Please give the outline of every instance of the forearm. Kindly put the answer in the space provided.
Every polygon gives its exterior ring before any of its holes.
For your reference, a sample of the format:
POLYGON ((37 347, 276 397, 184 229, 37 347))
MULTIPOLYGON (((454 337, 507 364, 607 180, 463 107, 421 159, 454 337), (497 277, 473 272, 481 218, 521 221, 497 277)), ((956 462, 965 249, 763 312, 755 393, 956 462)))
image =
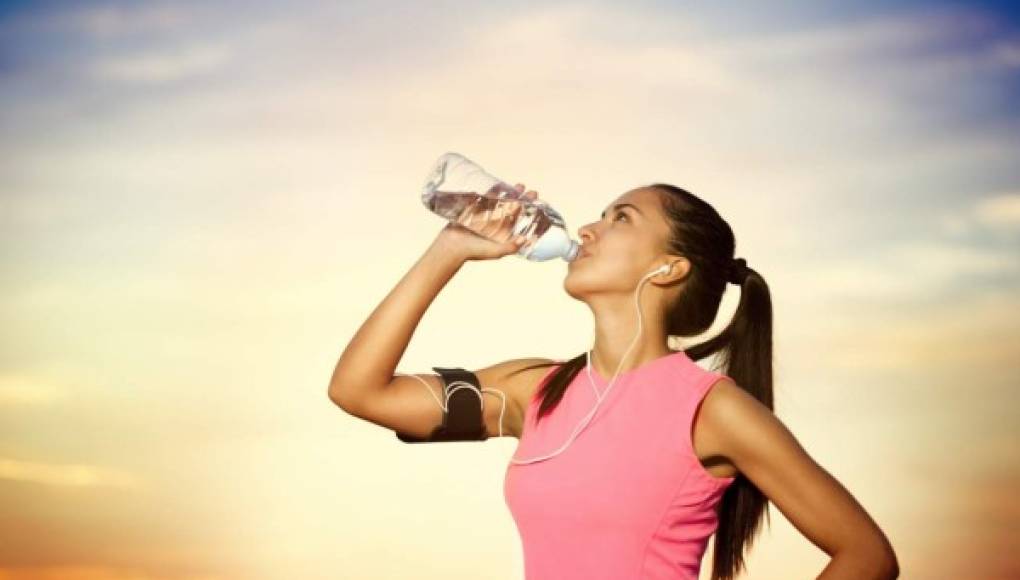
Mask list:
POLYGON ((817 578, 817 580, 889 580, 898 578, 899 574, 898 565, 895 560, 882 554, 871 551, 863 551, 845 550, 836 553, 817 578))
POLYGON ((339 358, 330 381, 329 396, 339 404, 355 401, 388 384, 421 318, 439 293, 465 262, 463 258, 442 244, 442 238, 437 238, 360 327, 339 358))

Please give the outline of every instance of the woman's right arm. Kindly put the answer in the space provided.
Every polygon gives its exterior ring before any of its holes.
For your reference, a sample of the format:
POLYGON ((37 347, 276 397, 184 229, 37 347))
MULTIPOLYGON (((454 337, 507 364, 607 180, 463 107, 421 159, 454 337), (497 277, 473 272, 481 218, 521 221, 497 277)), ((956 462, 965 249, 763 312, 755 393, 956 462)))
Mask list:
MULTIPOLYGON (((443 385, 439 376, 434 374, 420 375, 434 391, 431 397, 422 382, 412 377, 395 376, 395 371, 420 320, 438 294, 466 261, 499 258, 516 252, 520 245, 511 240, 502 243, 493 241, 472 231, 478 231, 496 239, 508 239, 517 213, 513 211, 504 216, 472 215, 466 212, 460 223, 447 225, 427 250, 364 322, 340 356, 330 381, 328 392, 331 400, 349 413, 412 435, 425 436, 441 421, 443 412, 436 400, 443 400, 443 385)), ((490 388, 509 371, 519 367, 509 361, 476 373, 483 388, 490 388)), ((499 409, 502 405, 486 405, 487 420, 493 420, 487 409, 499 409)))
POLYGON ((355 407, 390 382, 408 344, 424 313, 442 289, 467 260, 459 252, 448 246, 446 238, 440 235, 376 308, 358 330, 339 358, 329 384, 329 397, 343 409, 355 407))

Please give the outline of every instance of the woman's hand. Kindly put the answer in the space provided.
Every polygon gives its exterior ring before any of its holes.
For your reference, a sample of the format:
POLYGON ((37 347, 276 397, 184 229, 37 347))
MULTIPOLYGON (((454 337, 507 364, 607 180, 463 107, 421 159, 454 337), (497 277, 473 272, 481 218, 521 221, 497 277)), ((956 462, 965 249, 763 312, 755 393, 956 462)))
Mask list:
MULTIPOLYGON (((448 222, 439 235, 441 243, 452 252, 456 253, 466 260, 482 260, 497 259, 507 255, 516 253, 524 242, 523 236, 511 237, 514 225, 523 203, 519 201, 505 200, 497 204, 497 197, 484 196, 475 204, 466 208, 456 222, 448 222)), ((517 183, 514 188, 519 192, 524 192, 521 197, 534 200, 538 197, 537 192, 530 190, 526 192, 524 184, 517 183)))

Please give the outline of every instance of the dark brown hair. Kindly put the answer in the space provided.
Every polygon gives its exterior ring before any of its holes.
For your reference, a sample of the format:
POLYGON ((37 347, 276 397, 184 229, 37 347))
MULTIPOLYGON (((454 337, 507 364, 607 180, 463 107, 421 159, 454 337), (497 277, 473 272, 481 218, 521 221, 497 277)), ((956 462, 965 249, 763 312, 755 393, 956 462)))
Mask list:
MULTIPOLYGON (((655 183, 645 186, 659 193, 663 213, 670 227, 666 253, 687 257, 691 264, 683 289, 666 315, 666 330, 669 335, 684 337, 697 336, 708 330, 718 313, 735 249, 735 237, 730 227, 707 202, 681 188, 666 183, 655 183)), ((725 369, 723 373, 769 409, 773 411, 772 310, 769 288, 759 273, 748 266, 749 273, 741 286, 739 302, 731 323, 716 336, 683 350, 689 358, 696 361, 717 353, 725 369)), ((745 568, 744 553, 760 530, 763 516, 770 526, 767 497, 740 473, 723 495, 719 508, 719 524, 715 534, 711 580, 731 580, 745 568)), ((542 398, 535 421, 540 420, 556 407, 574 378, 586 365, 587 351, 565 362, 543 363, 522 368, 515 372, 545 366, 561 365, 542 384, 538 393, 542 398)))

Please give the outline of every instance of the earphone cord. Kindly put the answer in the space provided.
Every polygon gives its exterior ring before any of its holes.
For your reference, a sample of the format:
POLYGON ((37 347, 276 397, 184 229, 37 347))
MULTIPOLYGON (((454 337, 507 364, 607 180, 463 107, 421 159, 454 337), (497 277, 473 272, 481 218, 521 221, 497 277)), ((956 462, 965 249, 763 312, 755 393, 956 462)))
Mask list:
POLYGON ((479 396, 481 407, 484 413, 484 400, 481 391, 485 391, 498 394, 502 399, 499 421, 499 436, 503 437, 503 419, 506 399, 504 394, 501 390, 482 387, 481 390, 470 383, 465 381, 456 380, 445 386, 444 391, 444 402, 440 400, 430 385, 421 376, 410 374, 394 373, 394 376, 405 376, 412 377, 420 381, 427 389, 430 394, 437 402, 444 413, 448 413, 448 403, 450 395, 460 389, 467 388, 473 391, 479 396))
POLYGON ((588 363, 586 369, 590 384, 595 392, 597 401, 595 406, 575 428, 564 444, 555 451, 549 454, 525 460, 518 460, 511 457, 511 463, 518 464, 528 464, 544 460, 555 456, 564 451, 590 422, 600 405, 614 385, 619 375, 620 370, 628 355, 642 334, 643 322, 640 307, 640 290, 643 284, 652 276, 661 272, 656 270, 643 278, 635 292, 635 304, 638 316, 638 332, 621 358, 613 377, 604 393, 599 394, 594 382, 591 371, 591 350, 586 352, 588 363))
MULTIPOLYGON (((586 351, 587 362, 586 369, 590 384, 595 394, 597 402, 593 408, 572 432, 565 443, 553 453, 525 460, 519 460, 511 458, 510 462, 516 464, 528 464, 550 458, 560 453, 568 447, 580 432, 586 427, 604 399, 615 384, 621 368, 631 350, 638 341, 642 333, 643 325, 643 319, 640 308, 640 290, 643 284, 651 277, 662 272, 661 268, 644 276, 635 292, 635 302, 638 318, 638 332, 621 358, 613 377, 605 391, 600 394, 594 382, 591 370, 591 350, 586 351)), ((417 375, 411 374, 394 373, 395 376, 407 376, 415 378, 422 383, 437 402, 444 413, 448 412, 448 401, 451 394, 461 388, 469 388, 478 394, 482 409, 484 413, 484 398, 481 391, 493 392, 501 396, 501 406, 499 422, 499 436, 503 437, 503 421, 506 399, 504 392, 497 389, 483 388, 479 389, 473 385, 464 381, 454 381, 445 387, 445 397, 447 404, 439 400, 432 388, 424 379, 417 375)), ((593 328, 593 343, 595 338, 595 332, 593 328)))

